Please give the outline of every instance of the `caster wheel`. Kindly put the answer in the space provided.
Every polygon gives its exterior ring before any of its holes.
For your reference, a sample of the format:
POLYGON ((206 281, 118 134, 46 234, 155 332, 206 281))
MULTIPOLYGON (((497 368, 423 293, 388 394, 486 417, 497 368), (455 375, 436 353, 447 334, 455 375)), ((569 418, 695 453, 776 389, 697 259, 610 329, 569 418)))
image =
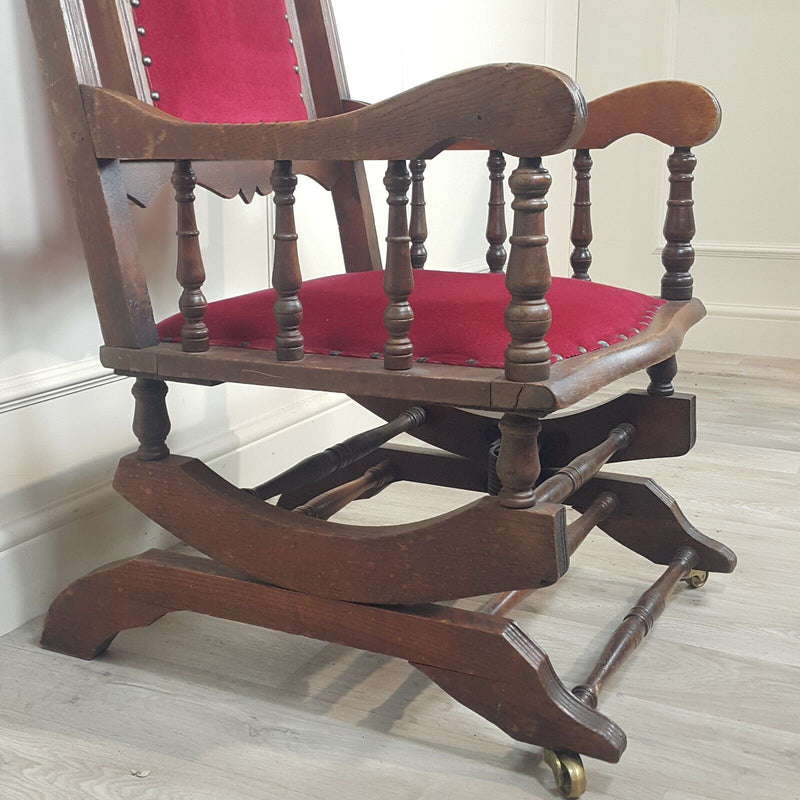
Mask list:
POLYGON ((708 571, 697 570, 691 569, 685 577, 680 580, 686 583, 688 587, 694 589, 702 587, 706 582, 708 578, 708 571))
POLYGON ((568 798, 578 798, 584 793, 586 786, 584 768, 579 754, 563 751, 557 752, 549 750, 544 750, 544 759, 553 772, 557 786, 563 797, 568 798))

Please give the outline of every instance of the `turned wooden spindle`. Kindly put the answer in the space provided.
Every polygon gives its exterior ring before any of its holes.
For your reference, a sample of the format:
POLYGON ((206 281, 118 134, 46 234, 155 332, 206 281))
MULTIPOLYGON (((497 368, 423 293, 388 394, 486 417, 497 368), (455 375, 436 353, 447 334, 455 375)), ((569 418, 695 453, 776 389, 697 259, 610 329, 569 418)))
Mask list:
POLYGON ((404 160, 393 160, 388 162, 388 167, 384 178, 389 208, 386 263, 384 278, 384 291, 389 300, 384 315, 384 323, 388 336, 384 349, 384 368, 391 370, 406 370, 413 365, 413 347, 408 335, 414 318, 413 312, 408 300, 414 285, 413 272, 410 255, 410 240, 406 210, 408 188, 412 182, 404 160))
MULTIPOLYGON (((618 498, 613 493, 603 492, 589 505, 584 513, 576 520, 567 526, 565 532, 568 553, 571 557, 594 527, 611 516, 618 507, 618 498)), ((530 596, 538 587, 527 589, 514 590, 496 594, 481 607, 480 612, 503 616, 530 596)))
POLYGON ((572 277, 579 280, 590 280, 588 273, 592 260, 591 253, 589 249, 593 236, 591 217, 590 184, 592 161, 589 149, 578 149, 575 154, 573 165, 575 171, 576 189, 574 203, 574 209, 571 232, 571 241, 573 248, 570 257, 570 261, 573 271, 572 277))
POLYGON ((668 159, 670 190, 663 232, 666 242, 662 250, 661 260, 666 271, 661 280, 662 298, 669 300, 687 300, 692 298, 693 281, 690 271, 695 255, 691 241, 695 233, 692 192, 693 172, 696 165, 696 158, 689 148, 676 147, 668 159))
POLYGON ((137 453, 138 460, 151 461, 165 459, 170 453, 165 441, 171 427, 165 400, 168 388, 165 382, 161 380, 137 377, 131 390, 135 401, 135 408, 133 424, 133 431, 140 443, 137 453))
POLYGON ((690 548, 681 548, 659 579, 643 593, 637 602, 611 636, 595 666, 586 680, 573 689, 573 694, 591 708, 596 708, 599 692, 603 684, 608 678, 638 646, 651 629, 663 611, 669 598, 677 585, 697 564, 699 559, 696 552, 690 548))
POLYGON ((664 361, 646 368, 647 373, 651 380, 647 388, 648 395, 656 396, 670 396, 675 393, 672 381, 678 370, 676 357, 674 355, 664 361))
POLYGON ((511 508, 531 508, 536 502, 533 487, 541 471, 538 449, 538 435, 541 429, 541 423, 538 418, 511 413, 505 413, 499 423, 501 438, 500 452, 497 463, 497 474, 502 487, 499 493, 499 500, 502 505, 511 508))
POLYGON ((602 443, 577 457, 568 464, 558 470, 538 486, 534 493, 536 502, 561 503, 573 494, 595 475, 614 454, 628 446, 636 432, 635 427, 629 423, 622 423, 611 430, 608 436, 602 443))
POLYGON ((299 328, 302 318, 302 305, 297 296, 302 284, 302 280, 297 249, 297 237, 294 215, 294 190, 298 182, 290 161, 275 161, 270 178, 275 208, 274 257, 273 266, 272 285, 277 295, 273 310, 279 329, 275 339, 277 361, 298 361, 304 358, 304 340, 299 328))
POLYGON ((416 405, 402 412, 399 416, 385 424, 353 436, 305 459, 274 478, 250 490, 250 492, 265 501, 290 489, 297 489, 322 479, 370 454, 396 436, 423 424, 425 420, 425 411, 416 405))
POLYGON ((486 260, 490 272, 502 272, 506 262, 507 254, 504 246, 507 236, 505 216, 504 173, 506 162, 501 151, 491 150, 486 165, 489 171, 490 189, 489 208, 486 231, 486 238, 489 244, 486 256, 486 260))
POLYGON ((177 229, 176 234, 178 238, 177 279, 183 290, 179 300, 179 308, 183 317, 181 332, 182 349, 186 352, 203 352, 209 349, 209 337, 208 330, 203 320, 207 302, 201 288, 205 280, 205 275, 194 208, 196 179, 190 160, 179 160, 175 162, 172 178, 177 206, 177 229))
POLYGON ((384 461, 366 470, 362 476, 325 492, 294 509, 297 512, 317 519, 326 520, 352 502, 368 494, 372 496, 388 486, 396 479, 396 468, 388 461, 384 461))
POLYGON ((551 323, 551 310, 544 296, 552 284, 546 248, 548 238, 545 233, 544 212, 547 207, 546 195, 551 183, 549 172, 541 166, 541 158, 521 158, 519 164, 510 177, 509 186, 514 196, 512 207, 514 214, 513 232, 510 238, 511 249, 505 283, 511 297, 505 313, 505 326, 512 338, 505 352, 505 378, 511 381, 545 381, 550 375, 550 348, 543 339, 551 323))
POLYGON ((411 183, 411 194, 409 232, 411 243, 411 263, 413 269, 423 269, 427 259, 427 250, 425 244, 428 234, 426 216, 426 206, 424 192, 424 173, 426 166, 426 161, 422 159, 415 159, 410 162, 411 183))

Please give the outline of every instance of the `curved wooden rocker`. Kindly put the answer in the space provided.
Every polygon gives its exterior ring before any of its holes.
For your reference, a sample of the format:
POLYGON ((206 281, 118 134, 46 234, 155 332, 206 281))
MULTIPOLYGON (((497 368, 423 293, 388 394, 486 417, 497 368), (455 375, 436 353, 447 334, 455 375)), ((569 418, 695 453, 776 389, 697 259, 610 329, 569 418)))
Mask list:
POLYGON ((157 461, 142 461, 134 454, 122 458, 114 480, 114 488, 140 510, 189 545, 222 563, 268 583, 324 597, 366 603, 414 603, 458 598, 555 582, 567 569, 564 507, 544 503, 522 513, 502 506, 496 497, 485 497, 456 510, 421 523, 380 527, 345 525, 312 518, 265 503, 224 480, 197 459, 174 455, 157 461))
POLYGON ((435 605, 391 608, 341 602, 266 585, 206 559, 153 550, 140 556, 103 567, 78 580, 56 598, 45 621, 42 643, 45 647, 89 660, 102 653, 121 630, 149 625, 170 611, 189 610, 407 659, 460 702, 476 711, 519 741, 555 748, 576 748, 589 756, 616 763, 626 746, 625 734, 614 722, 580 702, 558 679, 546 654, 511 621, 495 616, 435 605), (116 598, 112 608, 107 605, 108 597, 116 598))

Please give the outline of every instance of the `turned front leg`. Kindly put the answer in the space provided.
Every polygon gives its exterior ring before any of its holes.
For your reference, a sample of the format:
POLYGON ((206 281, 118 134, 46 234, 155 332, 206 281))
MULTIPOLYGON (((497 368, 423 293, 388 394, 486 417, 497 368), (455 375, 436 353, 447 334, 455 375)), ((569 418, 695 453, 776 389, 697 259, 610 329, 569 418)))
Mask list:
POLYGON ((497 464, 497 473, 502 486, 499 496, 500 504, 510 508, 529 508, 535 504, 534 485, 541 471, 538 449, 538 435, 542 427, 539 418, 510 413, 505 413, 499 423, 501 438, 500 452, 497 464))

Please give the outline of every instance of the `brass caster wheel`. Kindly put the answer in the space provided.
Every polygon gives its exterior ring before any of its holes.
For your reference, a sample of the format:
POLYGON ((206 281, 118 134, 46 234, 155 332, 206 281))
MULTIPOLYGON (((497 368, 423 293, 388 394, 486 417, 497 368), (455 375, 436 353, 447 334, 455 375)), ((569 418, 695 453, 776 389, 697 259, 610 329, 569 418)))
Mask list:
POLYGON ((586 786, 584 768, 579 754, 563 751, 557 752, 545 749, 544 756, 546 762, 553 772, 557 786, 563 797, 568 798, 578 798, 584 793, 586 786))
POLYGON ((708 572, 706 571, 692 569, 681 580, 687 584, 689 588, 695 589, 703 586, 706 582, 708 578, 708 572))

